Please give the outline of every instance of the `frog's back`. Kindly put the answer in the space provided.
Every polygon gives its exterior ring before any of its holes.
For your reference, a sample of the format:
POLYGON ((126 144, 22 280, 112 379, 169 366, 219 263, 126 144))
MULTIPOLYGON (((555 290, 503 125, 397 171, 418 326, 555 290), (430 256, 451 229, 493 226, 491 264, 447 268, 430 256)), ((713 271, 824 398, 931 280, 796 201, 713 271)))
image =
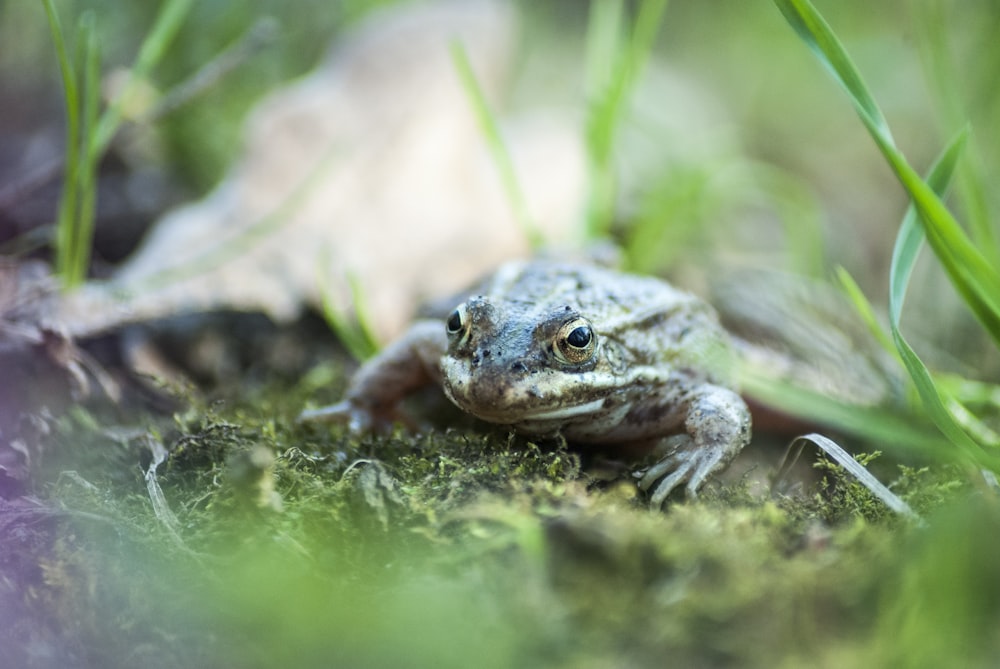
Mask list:
POLYGON ((510 262, 502 266, 473 293, 508 301, 536 305, 546 305, 553 308, 569 306, 590 318, 608 325, 621 319, 632 320, 644 312, 660 313, 686 307, 699 302, 697 298, 655 278, 639 276, 594 266, 548 261, 510 262))

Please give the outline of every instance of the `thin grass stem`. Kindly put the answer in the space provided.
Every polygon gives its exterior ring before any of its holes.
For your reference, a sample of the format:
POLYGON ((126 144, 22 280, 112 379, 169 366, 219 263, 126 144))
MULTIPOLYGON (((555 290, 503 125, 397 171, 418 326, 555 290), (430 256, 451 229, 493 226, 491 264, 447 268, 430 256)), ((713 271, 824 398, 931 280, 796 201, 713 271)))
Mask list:
POLYGON ((44 6, 58 61, 63 85, 66 114, 66 160, 64 166, 64 181, 57 214, 56 233, 56 272, 62 279, 64 287, 71 283, 70 274, 72 261, 71 251, 74 245, 75 229, 75 219, 77 196, 76 186, 78 178, 77 173, 80 162, 80 117, 79 94, 75 71, 69 56, 60 19, 52 0, 43 0, 44 6))
POLYGON ((481 131, 497 168, 507 197, 519 225, 532 247, 536 249, 542 246, 544 239, 539 228, 533 221, 510 154, 504 141, 495 116, 492 112, 474 72, 464 46, 458 41, 452 41, 451 46, 451 56, 462 86, 471 105, 481 131))
MULTIPOLYGON (((67 275, 67 283, 71 286, 80 284, 86 276, 90 258, 94 231, 97 191, 96 176, 101 155, 93 154, 92 144, 88 144, 85 155, 78 168, 76 189, 79 201, 73 246, 71 250, 72 266, 67 275)), ((83 118, 81 137, 86 144, 92 137, 98 123, 100 103, 100 50, 96 36, 96 26, 93 14, 88 12, 81 17, 79 35, 83 67, 81 87, 82 95, 82 114, 83 118)))
POLYGON ((129 77, 121 92, 102 116, 91 143, 91 149, 94 154, 101 155, 107 149, 122 120, 123 108, 138 85, 148 77, 175 36, 193 4, 193 0, 168 0, 162 6, 151 30, 142 44, 135 63, 130 72, 129 77))

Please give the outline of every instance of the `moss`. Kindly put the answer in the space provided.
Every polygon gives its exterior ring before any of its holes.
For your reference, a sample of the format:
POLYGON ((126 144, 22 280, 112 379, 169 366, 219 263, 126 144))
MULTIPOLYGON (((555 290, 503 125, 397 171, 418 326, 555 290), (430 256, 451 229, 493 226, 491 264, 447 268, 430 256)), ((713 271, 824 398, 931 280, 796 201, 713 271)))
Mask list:
MULTIPOLYGON (((301 386, 277 385, 226 401, 194 404, 174 417, 147 416, 129 429, 108 427, 113 416, 87 412, 64 421, 49 444, 48 484, 38 490, 58 512, 30 551, 39 567, 22 578, 30 587, 4 596, 20 605, 18 629, 31 629, 63 664, 266 667, 284 665, 457 666, 662 666, 665 657, 680 666, 776 666, 892 663, 895 658, 875 638, 902 630, 915 639, 925 632, 906 615, 906 604, 931 596, 917 585, 920 578, 958 574, 945 566, 958 557, 936 554, 933 541, 943 529, 931 518, 923 530, 894 520, 835 466, 822 462, 823 481, 798 497, 761 498, 746 481, 714 486, 697 502, 675 503, 662 513, 646 509, 627 468, 616 469, 560 444, 541 444, 475 428, 357 437, 337 426, 299 425, 292 418, 305 399, 301 386), (173 529, 153 511, 144 478, 155 440, 171 454, 156 470, 156 480, 177 522, 173 529)), ((969 497, 952 470, 902 468, 894 487, 926 513, 969 497)), ((964 543, 962 564, 974 574, 986 574, 994 547, 986 539, 964 543)), ((972 576, 964 578, 963 598, 975 595, 972 576)), ((980 511, 981 522, 996 522, 995 509, 980 511)), ((975 610, 994 621, 992 609, 984 603, 975 610)), ((24 635, 11 641, 26 648, 24 635)))

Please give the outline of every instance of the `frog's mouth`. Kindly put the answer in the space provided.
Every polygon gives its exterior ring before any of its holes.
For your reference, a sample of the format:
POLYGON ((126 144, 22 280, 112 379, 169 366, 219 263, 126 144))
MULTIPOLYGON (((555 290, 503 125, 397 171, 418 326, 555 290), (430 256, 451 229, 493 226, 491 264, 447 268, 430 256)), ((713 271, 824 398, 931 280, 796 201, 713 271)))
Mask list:
POLYGON ((451 402, 464 411, 486 422, 512 426, 519 430, 534 432, 554 431, 568 424, 581 422, 603 411, 607 394, 596 390, 597 384, 593 378, 570 377, 556 370, 546 369, 530 372, 528 366, 522 365, 525 371, 521 373, 511 371, 508 365, 493 367, 484 365, 475 370, 464 360, 446 358, 441 361, 442 389, 451 402))
MULTIPOLYGON (((506 412, 505 417, 509 422, 512 413, 517 413, 514 417, 515 422, 528 421, 564 421, 592 414, 598 411, 603 407, 604 401, 599 399, 584 403, 565 406, 533 408, 529 407, 521 409, 516 412, 506 412)), ((490 421, 488 417, 478 416, 484 420, 490 421)))
POLYGON ((584 416, 588 416, 600 410, 604 404, 604 400, 594 400, 580 404, 575 404, 568 406, 550 407, 520 407, 497 411, 485 410, 464 406, 452 397, 452 401, 464 410, 476 417, 489 423, 502 423, 506 424, 519 423, 527 421, 557 421, 561 422, 584 416))
POLYGON ((540 404, 536 398, 523 398, 511 399, 507 402, 498 402, 477 404, 464 395, 457 393, 446 383, 443 387, 446 395, 454 404, 464 411, 480 419, 490 423, 517 426, 523 428, 531 426, 532 430, 546 431, 600 411, 604 405, 604 399, 597 399, 577 404, 564 404, 550 405, 540 404))

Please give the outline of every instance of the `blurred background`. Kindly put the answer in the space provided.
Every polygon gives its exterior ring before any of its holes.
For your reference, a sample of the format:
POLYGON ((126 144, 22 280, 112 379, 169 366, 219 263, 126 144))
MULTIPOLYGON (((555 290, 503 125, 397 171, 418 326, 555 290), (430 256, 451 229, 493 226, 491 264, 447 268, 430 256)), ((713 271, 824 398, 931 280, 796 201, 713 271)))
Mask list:
MULTIPOLYGON (((649 62, 633 94, 613 153, 619 184, 613 233, 634 268, 664 274, 701 293, 715 276, 741 266, 765 267, 825 278, 836 264, 846 267, 876 304, 884 303, 891 244, 907 201, 845 98, 769 2, 670 2, 649 62), (657 222, 636 236, 642 221, 657 222)), ((106 274, 130 253, 148 225, 170 206, 199 198, 219 183, 247 144, 243 121, 254 104, 281 86, 306 74, 358 23, 395 2, 230 2, 208 0, 197 3, 147 83, 147 99, 138 96, 102 167, 93 275, 106 274), (151 118, 150 105, 233 45, 249 43, 234 67, 178 106, 151 118)), ((967 119, 973 132, 966 162, 985 184, 996 173, 1000 107, 995 78, 1000 59, 994 36, 1000 24, 1000 9, 991 1, 902 0, 888 3, 817 2, 883 106, 898 143, 915 167, 922 169, 967 119)), ((5 0, 0 7, 0 250, 37 253, 51 236, 64 131, 62 85, 42 4, 5 0)), ((511 118, 527 110, 556 110, 565 124, 578 124, 581 143, 586 114, 585 40, 588 4, 569 0, 517 4, 517 27, 503 83, 488 99, 498 117, 511 118)), ((134 58, 155 17, 158 3, 56 2, 68 35, 83 10, 93 10, 102 54, 102 86, 110 92, 134 58)), ((974 328, 932 263, 924 263, 911 290, 910 308, 935 317, 908 318, 907 328, 947 350, 968 347, 974 328)), ((986 189, 986 212, 997 211, 996 194, 986 189)), ((968 201, 955 201, 960 217, 968 201)))

